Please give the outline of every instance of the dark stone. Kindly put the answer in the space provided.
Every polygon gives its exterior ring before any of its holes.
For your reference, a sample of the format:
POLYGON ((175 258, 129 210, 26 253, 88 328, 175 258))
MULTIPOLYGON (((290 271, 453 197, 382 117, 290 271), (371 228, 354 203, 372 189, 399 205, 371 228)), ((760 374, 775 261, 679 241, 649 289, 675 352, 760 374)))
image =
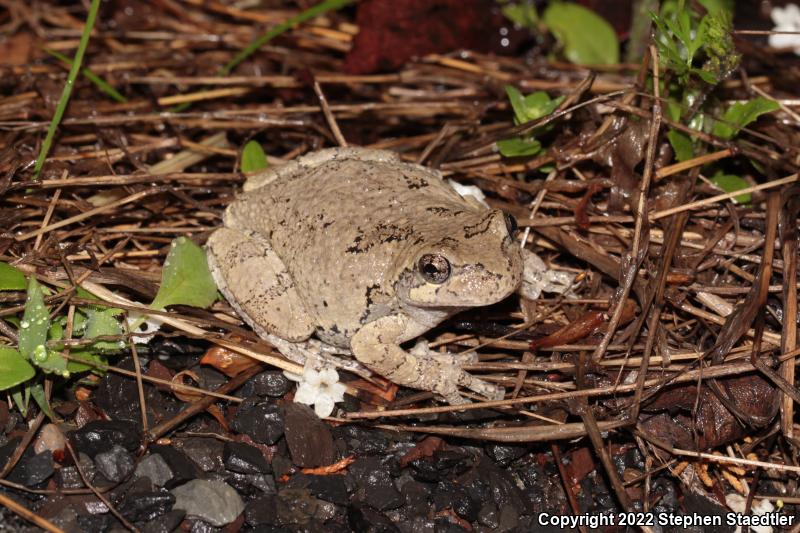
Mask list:
MULTIPOLYGON (((7 442, 0 446, 0 470, 6 465, 8 461, 14 453, 17 447, 21 441, 21 437, 16 437, 11 439, 7 442)), ((1 431, 0 435, 2 435, 1 431)))
POLYGON ((471 498, 467 490, 463 487, 450 481, 445 480, 439 482, 435 488, 433 498, 434 504, 437 510, 451 509, 461 517, 471 522, 477 519, 480 508, 480 502, 471 498))
POLYGON ((264 524, 269 525, 277 525, 277 502, 278 500, 277 495, 266 495, 252 500, 246 504, 245 511, 245 520, 248 525, 255 526, 264 524))
POLYGON ((455 450, 441 450, 434 453, 433 457, 425 457, 412 461, 411 465, 414 478, 420 481, 429 482, 437 482, 441 480, 451 478, 465 472, 471 468, 473 460, 471 456, 463 452, 455 450))
POLYGON ((505 445, 505 444, 490 443, 485 446, 485 450, 491 459, 502 466, 507 466, 513 461, 523 456, 528 452, 528 448, 524 446, 505 445))
POLYGON ((265 371, 253 377, 248 383, 252 384, 253 390, 256 395, 264 397, 280 398, 289 392, 292 386, 292 382, 280 371, 265 371))
POLYGON ((135 522, 148 521, 168 513, 172 508, 175 502, 175 496, 167 491, 156 491, 144 493, 131 493, 127 494, 122 504, 118 506, 119 511, 129 520, 135 522))
POLYGON ((351 465, 349 470, 358 488, 358 499, 369 506, 381 511, 397 508, 404 504, 404 498, 397 489, 390 475, 389 459, 373 456, 359 458, 351 465))
MULTIPOLYGON (((138 423, 141 419, 141 413, 137 381, 128 377, 109 372, 102 377, 93 397, 95 403, 113 419, 130 421, 138 423)), ((146 415, 151 426, 177 413, 181 404, 172 397, 163 394, 153 385, 145 382, 143 386, 146 406, 146 415)), ((116 364, 125 370, 135 371, 132 357, 126 357, 116 364)), ((143 372, 147 370, 143 368, 143 372)))
POLYGON ((96 420, 88 423, 78 430, 71 433, 71 438, 74 443, 76 451, 81 451, 92 457, 99 453, 111 450, 115 444, 130 452, 137 450, 142 440, 141 431, 136 423, 126 420, 96 420))
POLYGON ((165 488, 170 489, 178 485, 182 484, 198 477, 202 472, 197 463, 192 460, 188 455, 179 449, 171 446, 152 444, 149 448, 150 453, 160 455, 168 466, 172 474, 171 479, 164 484, 165 488))
POLYGON ((140 528, 142 533, 171 533, 179 527, 185 516, 185 512, 181 510, 174 510, 147 522, 140 528))
POLYGON ((250 436, 255 442, 271 445, 275 444, 283 435, 285 426, 283 410, 280 406, 264 402, 255 397, 245 400, 239 407, 231 425, 232 431, 250 436))
POLYGON ((691 515, 694 513, 705 516, 720 516, 722 525, 718 526, 706 526, 703 530, 708 533, 730 533, 734 531, 735 527, 726 525, 725 517, 727 510, 716 502, 710 499, 691 491, 685 491, 683 505, 687 515, 691 515))
POLYGON ((391 520, 377 510, 366 505, 356 504, 347 508, 347 520, 351 530, 361 533, 399 533, 398 529, 391 520))
POLYGON ((223 453, 225 468, 230 471, 245 474, 252 474, 267 473, 271 472, 271 467, 260 451, 255 447, 242 442, 231 441, 227 441, 224 446, 223 453))
POLYGON ((278 492, 277 511, 279 525, 290 526, 294 529, 298 526, 307 526, 314 521, 325 522, 333 517, 336 513, 336 507, 329 502, 314 497, 308 489, 285 488, 278 492))
POLYGON ((109 513, 91 515, 93 514, 84 515, 77 515, 76 520, 82 531, 91 532, 103 532, 108 531, 115 525, 119 523, 115 517, 109 513))
POLYGON ((313 410, 307 406, 295 403, 287 404, 285 409, 286 415, 285 434, 292 461, 295 465, 305 468, 312 468, 331 464, 336 461, 336 456, 334 442, 329 426, 317 417, 313 410))
POLYGON ((340 475, 315 475, 297 474, 291 478, 287 486, 294 488, 308 488, 313 495, 323 500, 339 505, 347 505, 349 498, 344 476, 340 475))
POLYGON ((333 429, 333 435, 338 440, 343 440, 347 446, 346 455, 354 454, 358 456, 367 455, 377 455, 384 454, 395 441, 388 436, 384 431, 368 429, 352 425, 343 425, 333 429))
POLYGON ((499 525, 499 512, 496 505, 492 502, 486 502, 481 508, 478 515, 478 522, 483 525, 491 529, 496 529, 499 525))
POLYGON ((248 533, 292 533, 290 530, 282 527, 263 524, 255 527, 249 530, 248 529, 248 533))
POLYGON ((223 452, 224 444, 216 439, 208 437, 195 437, 180 441, 180 449, 197 465, 205 472, 220 471, 224 469, 223 452))
POLYGON ((54 466, 51 451, 45 451, 39 454, 35 454, 32 446, 29 446, 24 453, 16 465, 11 471, 7 477, 8 481, 31 487, 41 484, 54 474, 54 466))
POLYGON ((121 446, 115 444, 110 450, 98 453, 95 457, 94 461, 98 472, 102 474, 107 480, 115 483, 119 483, 125 479, 134 471, 135 465, 133 456, 121 446))
POLYGON ((437 518, 435 521, 434 533, 462 533, 468 531, 462 527, 452 522, 447 518, 437 518))

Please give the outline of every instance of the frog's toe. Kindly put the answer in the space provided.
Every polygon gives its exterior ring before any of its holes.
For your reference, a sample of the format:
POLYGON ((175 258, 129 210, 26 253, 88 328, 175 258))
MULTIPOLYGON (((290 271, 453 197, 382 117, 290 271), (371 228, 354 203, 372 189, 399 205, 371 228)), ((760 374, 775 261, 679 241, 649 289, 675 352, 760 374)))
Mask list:
POLYGON ((464 372, 460 380, 459 384, 486 398, 491 401, 504 399, 505 395, 505 389, 501 386, 490 383, 475 377, 468 373, 464 372))

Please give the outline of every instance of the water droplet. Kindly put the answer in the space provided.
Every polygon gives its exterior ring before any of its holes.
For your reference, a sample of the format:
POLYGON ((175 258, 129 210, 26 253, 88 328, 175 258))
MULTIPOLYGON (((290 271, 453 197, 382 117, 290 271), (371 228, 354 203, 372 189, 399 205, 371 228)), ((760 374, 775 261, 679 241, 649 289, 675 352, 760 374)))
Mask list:
POLYGON ((25 329, 29 327, 30 327, 30 323, 27 321, 23 320, 20 325, 21 327, 21 328, 25 329))

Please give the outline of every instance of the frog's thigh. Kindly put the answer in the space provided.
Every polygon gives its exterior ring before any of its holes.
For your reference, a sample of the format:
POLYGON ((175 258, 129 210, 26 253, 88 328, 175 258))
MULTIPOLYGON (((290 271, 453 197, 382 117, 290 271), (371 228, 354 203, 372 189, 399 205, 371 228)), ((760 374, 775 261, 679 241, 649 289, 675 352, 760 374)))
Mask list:
POLYGON ((356 358, 370 368, 398 384, 439 394, 452 404, 465 402, 458 394, 458 386, 462 385, 484 396, 494 399, 502 397, 503 389, 475 378, 461 369, 456 361, 440 357, 433 358, 412 354, 402 349, 397 342, 411 325, 409 319, 401 315, 392 315, 381 318, 362 327, 351 339, 351 349, 356 358))
POLYGON ((213 233, 207 243, 208 257, 213 277, 221 291, 245 321, 263 338, 270 334, 291 341, 302 341, 312 334, 314 326, 295 288, 290 275, 283 263, 265 241, 257 240, 231 228, 220 228, 213 233))

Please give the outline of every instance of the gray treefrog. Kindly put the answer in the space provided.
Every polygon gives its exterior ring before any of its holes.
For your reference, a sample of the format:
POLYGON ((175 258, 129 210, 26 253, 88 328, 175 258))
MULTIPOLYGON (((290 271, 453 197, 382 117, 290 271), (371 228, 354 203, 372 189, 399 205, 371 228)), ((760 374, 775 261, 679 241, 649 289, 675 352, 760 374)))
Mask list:
POLYGON ((286 356, 298 360, 314 351, 337 348, 397 384, 434 392, 452 404, 463 403, 458 387, 464 387, 490 399, 502 398, 504 389, 474 377, 461 369, 462 357, 420 349, 404 350, 401 344, 419 336, 452 315, 466 308, 489 305, 504 299, 520 287, 523 271, 522 249, 514 239, 514 218, 456 193, 435 170, 404 162, 392 152, 360 148, 335 148, 316 152, 249 178, 242 192, 224 213, 224 225, 210 236, 207 247, 210 269, 221 291, 248 324, 286 356))

